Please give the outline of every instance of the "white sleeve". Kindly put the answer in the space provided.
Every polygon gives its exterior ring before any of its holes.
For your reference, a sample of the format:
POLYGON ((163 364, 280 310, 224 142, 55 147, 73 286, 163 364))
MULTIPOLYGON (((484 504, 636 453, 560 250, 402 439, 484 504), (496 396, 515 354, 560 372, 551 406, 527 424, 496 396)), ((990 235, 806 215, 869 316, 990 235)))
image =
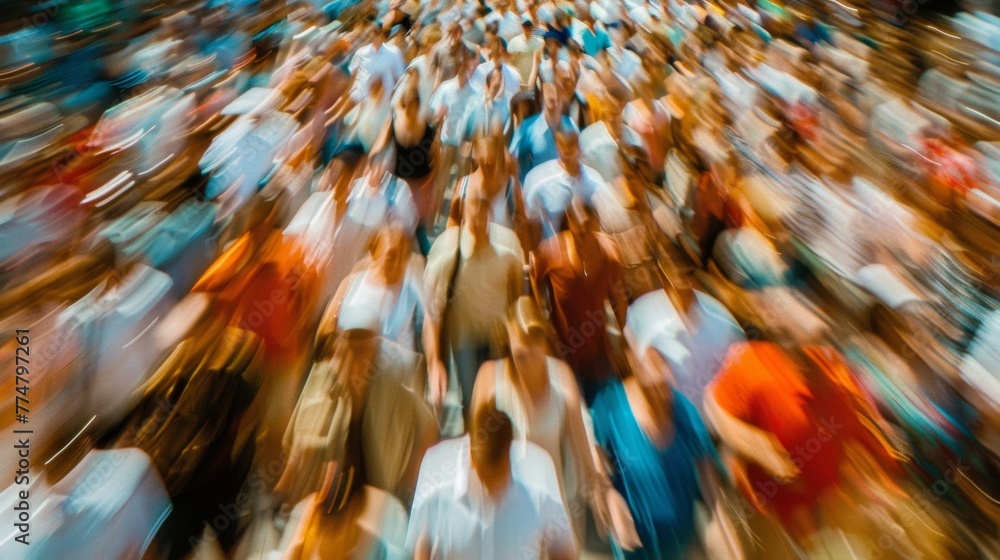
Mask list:
POLYGON ((405 547, 411 557, 415 553, 418 542, 422 534, 426 533, 430 534, 430 525, 434 501, 436 501, 432 495, 428 500, 414 500, 407 528, 405 547))
POLYGON ((542 494, 540 498, 539 516, 541 524, 540 529, 542 533, 541 537, 548 550, 576 550, 576 543, 566 508, 563 502, 548 494, 542 494))

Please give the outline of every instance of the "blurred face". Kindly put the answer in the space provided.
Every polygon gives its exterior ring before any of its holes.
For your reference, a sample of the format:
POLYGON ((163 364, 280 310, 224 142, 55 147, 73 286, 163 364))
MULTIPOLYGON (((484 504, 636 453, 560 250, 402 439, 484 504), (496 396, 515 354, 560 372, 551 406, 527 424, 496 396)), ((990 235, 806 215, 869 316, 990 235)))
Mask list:
POLYGON ((552 84, 547 84, 542 88, 543 100, 543 105, 546 112, 551 113, 558 113, 561 109, 561 101, 557 90, 552 84))
POLYGON ((503 82, 503 77, 501 71, 501 66, 497 65, 494 71, 491 72, 487 80, 487 86, 486 90, 489 98, 494 99, 498 96, 502 88, 503 82))
POLYGON ((578 140, 578 136, 574 134, 557 133, 555 138, 556 142, 556 146, 560 162, 567 171, 574 174, 578 172, 580 167, 580 150, 578 140))
POLYGON ((523 333, 519 327, 515 324, 509 324, 508 328, 511 356, 515 364, 526 364, 537 363, 545 358, 545 351, 544 346, 539 339, 539 335, 535 334, 523 333))
POLYGON ((490 218, 489 207, 487 201, 477 198, 471 198, 467 200, 465 208, 465 217, 471 232, 478 237, 485 237, 488 227, 490 218))
POLYGON ((470 79, 474 72, 477 66, 477 62, 475 58, 469 57, 462 62, 459 67, 459 73, 462 79, 466 81, 470 79))
POLYGON ((494 137, 484 137, 476 140, 473 146, 473 156, 476 163, 481 167, 486 167, 491 168, 495 166, 498 160, 498 156, 501 148, 498 140, 494 137))
POLYGON ((384 278, 388 284, 394 284, 401 280, 405 272, 409 259, 409 245, 403 231, 399 229, 392 229, 384 233, 377 246, 373 256, 377 269, 381 271, 384 278))
POLYGON ((669 367, 665 359, 653 349, 646 360, 632 360, 635 379, 641 391, 651 406, 668 406, 672 400, 672 391, 667 379, 669 367))
POLYGON ((558 54, 560 46, 559 41, 554 38, 550 37, 545 40, 545 47, 548 54, 551 58, 555 58, 558 54))

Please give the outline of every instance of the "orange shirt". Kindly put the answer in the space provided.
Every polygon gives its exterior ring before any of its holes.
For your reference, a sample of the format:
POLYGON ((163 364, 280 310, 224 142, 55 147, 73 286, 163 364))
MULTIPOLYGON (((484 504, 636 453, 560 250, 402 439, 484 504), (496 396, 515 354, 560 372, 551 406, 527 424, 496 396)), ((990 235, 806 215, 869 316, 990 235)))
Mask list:
POLYGON ((844 445, 853 438, 865 438, 849 387, 843 387, 843 380, 808 379, 803 375, 795 361, 774 343, 750 342, 734 346, 713 384, 713 396, 722 408, 740 420, 773 434, 789 454, 801 473, 791 484, 781 485, 756 464, 746 466, 750 486, 767 508, 773 509, 787 526, 792 520, 794 511, 801 507, 812 508, 823 493, 838 484, 844 445))

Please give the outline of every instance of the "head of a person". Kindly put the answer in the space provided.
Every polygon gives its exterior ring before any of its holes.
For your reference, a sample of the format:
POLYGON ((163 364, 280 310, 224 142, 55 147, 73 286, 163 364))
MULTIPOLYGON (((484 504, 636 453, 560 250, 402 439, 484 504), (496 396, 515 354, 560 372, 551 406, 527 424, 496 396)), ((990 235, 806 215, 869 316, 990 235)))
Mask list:
POLYGON ((576 93, 576 88, 578 75, 575 69, 579 69, 579 61, 578 59, 567 64, 561 63, 556 65, 555 74, 555 85, 564 104, 569 104, 576 93))
POLYGON ((489 56, 490 60, 495 61, 498 65, 506 59, 506 45, 502 38, 497 35, 492 37, 489 43, 489 56))
POLYGON ((497 121, 491 122, 483 123, 482 127, 478 129, 474 135, 472 143, 472 151, 473 161, 476 167, 486 170, 494 170, 500 161, 500 156, 505 150, 505 142, 502 133, 502 129, 497 121))
POLYGON ((451 45, 456 46, 461 42, 463 31, 461 24, 457 22, 450 22, 446 29, 446 37, 451 45))
POLYGON ((367 184, 371 187, 375 188, 380 186, 386 174, 392 172, 393 168, 393 161, 392 154, 387 150, 383 150, 373 154, 369 157, 368 164, 368 169, 366 173, 367 179, 367 184))
POLYGON ((559 51, 562 48, 563 44, 555 34, 547 33, 544 39, 544 45, 546 53, 553 60, 557 59, 559 51))
POLYGON ((654 173, 650 164, 648 154, 643 147, 623 142, 620 147, 619 154, 623 176, 626 180, 626 184, 631 195, 635 197, 643 196, 645 189, 645 183, 653 182, 654 173))
POLYGON ((568 16, 566 12, 561 9, 556 9, 553 15, 553 27, 557 29, 562 29, 568 25, 568 16))
POLYGON ((463 207, 463 219, 467 226, 469 232, 473 235, 476 240, 488 240, 488 229, 491 217, 491 210, 489 202, 479 188, 470 188, 469 192, 467 192, 463 207))
POLYGON ((480 478, 488 488, 501 483, 510 476, 510 449, 513 439, 513 425, 508 415, 497 408, 494 395, 473 404, 470 426, 470 456, 473 467, 480 478))
POLYGON ((390 224, 389 226, 381 229, 371 242, 369 249, 371 256, 373 269, 377 272, 388 285, 393 285, 401 281, 405 273, 411 252, 410 241, 404 229, 398 224, 390 224))
POLYGON ((484 89, 484 93, 487 99, 497 99, 503 89, 503 70, 502 66, 498 64, 494 68, 487 76, 484 89))
POLYGON ((522 31, 525 37, 526 38, 530 38, 533 33, 534 29, 534 25, 533 21, 530 16, 526 16, 522 17, 522 31))
POLYGON ((579 144, 579 134, 566 120, 561 120, 554 132, 556 149, 560 163, 566 171, 573 175, 578 175, 581 170, 581 150, 579 144))
POLYGON ((420 106, 419 87, 419 74, 417 70, 411 67, 406 73, 400 83, 401 89, 399 93, 399 103, 402 108, 408 109, 420 106))
POLYGON ((369 25, 371 35, 372 45, 377 49, 381 47, 388 38, 389 34, 389 30, 384 28, 378 21, 372 20, 369 25))
POLYGON ((456 56, 456 63, 458 70, 459 79, 467 83, 471 78, 478 64, 478 59, 475 53, 465 47, 461 48, 456 56))
POLYGON ((546 114, 552 117, 562 114, 563 102, 556 84, 546 83, 541 87, 542 95, 543 109, 546 114))
POLYGON ((521 296, 512 307, 506 323, 506 331, 511 357, 516 364, 538 363, 544 360, 548 349, 548 326, 537 305, 530 296, 521 296))
POLYGON ((619 368, 619 375, 623 380, 632 378, 651 407, 669 407, 673 399, 673 390, 669 381, 673 377, 669 363, 658 350, 652 348, 648 349, 645 356, 638 356, 632 348, 626 347, 624 352, 625 356, 625 365, 619 368))

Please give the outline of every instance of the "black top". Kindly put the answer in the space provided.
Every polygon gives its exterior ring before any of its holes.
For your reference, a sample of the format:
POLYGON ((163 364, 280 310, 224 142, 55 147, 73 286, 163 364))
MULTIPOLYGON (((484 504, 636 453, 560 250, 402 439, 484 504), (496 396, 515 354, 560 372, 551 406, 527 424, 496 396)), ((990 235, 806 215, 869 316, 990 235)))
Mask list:
POLYGON ((409 147, 403 146, 393 133, 393 139, 396 154, 395 175, 402 179, 416 179, 425 177, 431 173, 431 149, 436 132, 433 126, 427 124, 422 138, 416 145, 409 147))

